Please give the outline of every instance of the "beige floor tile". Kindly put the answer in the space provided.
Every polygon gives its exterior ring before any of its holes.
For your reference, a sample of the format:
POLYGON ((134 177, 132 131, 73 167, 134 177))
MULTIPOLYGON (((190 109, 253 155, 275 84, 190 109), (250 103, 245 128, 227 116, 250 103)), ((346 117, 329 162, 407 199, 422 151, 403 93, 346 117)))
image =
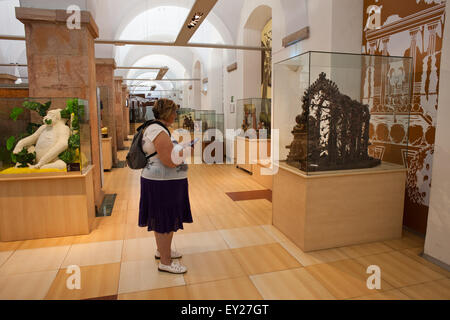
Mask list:
MULTIPOLYGON (((122 261, 130 261, 154 259, 155 253, 157 249, 156 241, 154 237, 149 237, 145 238, 128 239, 124 241, 124 245, 122 255, 122 261)), ((174 243, 172 243, 172 249, 176 249, 174 243)))
POLYGON ((138 226, 139 220, 139 213, 137 212, 128 212, 125 217, 126 217, 126 224, 137 226, 138 226))
POLYGON ((390 291, 381 292, 377 292, 377 293, 365 296, 354 298, 351 300, 410 300, 412 299, 398 290, 388 290, 390 291))
POLYGON ((139 198, 135 199, 131 199, 128 201, 128 205, 127 209, 129 212, 132 211, 138 212, 139 211, 139 207, 140 203, 139 198))
POLYGON ((223 250, 228 249, 227 245, 223 239, 218 231, 210 231, 208 232, 193 233, 179 234, 181 235, 175 234, 173 239, 177 250, 184 254, 198 253, 202 252, 223 250))
POLYGON ((126 224, 127 222, 127 213, 125 212, 121 212, 113 214, 110 216, 101 217, 97 218, 99 221, 99 225, 104 226, 108 225, 121 224, 126 224))
POLYGON ((261 226, 254 226, 252 227, 248 227, 232 229, 223 230, 219 230, 219 231, 227 243, 230 248, 238 248, 242 247, 259 245, 276 242, 276 240, 269 235, 261 226))
POLYGON ((366 256, 388 252, 395 250, 381 242, 376 242, 374 243, 370 243, 358 245, 348 246, 339 248, 340 250, 341 251, 351 258, 356 258, 366 256))
POLYGON ((288 242, 290 241, 288 237, 286 236, 274 226, 270 224, 268 225, 262 225, 261 227, 278 242, 288 241, 288 242))
POLYGON ((195 300, 261 300, 262 297, 249 278, 245 276, 246 277, 235 278, 190 285, 187 288, 190 299, 195 300))
POLYGON ((60 246, 56 247, 42 248, 34 249, 16 250, 3 265, 0 269, 0 276, 33 272, 57 270, 59 269, 69 250, 70 246, 60 246))
POLYGON ((123 240, 117 240, 115 241, 110 241, 76 244, 72 245, 62 265, 62 268, 65 268, 71 265, 86 266, 107 264, 120 262, 122 254, 123 240))
POLYGON ((216 229, 215 227, 210 220, 207 214, 203 216, 195 217, 193 219, 193 223, 184 223, 183 225, 184 229, 181 230, 181 229, 177 231, 177 234, 181 234, 199 232, 215 231, 216 229))
POLYGON ((238 212, 233 212, 226 215, 209 215, 210 220, 217 230, 238 228, 251 226, 255 225, 249 218, 242 213, 238 212))
POLYGON ((181 286, 186 284, 182 275, 171 274, 158 271, 158 262, 154 260, 141 260, 139 261, 128 261, 121 264, 119 287, 118 293, 120 294, 170 287, 181 286))
POLYGON ((136 292, 132 293, 126 293, 118 295, 118 300, 189 300, 189 296, 187 286, 177 286, 179 287, 174 287, 158 289, 153 290, 136 292))
POLYGON ((19 250, 28 249, 44 248, 49 247, 65 246, 72 245, 75 239, 75 236, 69 236, 71 237, 67 237, 49 238, 43 239, 27 240, 23 241, 17 249, 19 250))
POLYGON ((265 225, 272 224, 272 203, 265 199, 259 199, 257 200, 236 201, 236 204, 242 209, 244 213, 254 224, 261 225, 265 225))
POLYGON ((24 241, 15 241, 11 242, 0 242, 0 252, 5 251, 13 251, 17 249, 23 242, 24 241))
POLYGON ((427 260, 421 256, 423 252, 423 248, 419 247, 420 248, 416 248, 401 250, 400 252, 420 263, 423 264, 434 271, 439 273, 446 277, 450 278, 450 271, 446 270, 431 262, 427 260))
MULTIPOLYGON (((338 299, 347 299, 371 294, 375 292, 367 287, 367 280, 370 275, 366 273, 366 268, 357 262, 349 259, 350 260, 342 260, 325 264, 318 264, 306 267, 306 270, 326 288, 332 295, 338 299)), ((393 289, 381 276, 381 289, 376 291, 381 291, 393 289)))
POLYGON ((403 234, 402 238, 385 241, 383 243, 387 245, 395 250, 400 250, 412 248, 421 247, 423 248, 424 244, 424 238, 420 237, 409 232, 405 230, 403 230, 403 234))
POLYGON ((0 251, 0 267, 4 264, 13 253, 15 251, 0 251))
POLYGON ((116 212, 127 211, 128 207, 128 200, 119 200, 116 198, 113 209, 113 212, 116 212))
POLYGON ((57 270, 52 271, 46 271, 18 274, 7 276, 0 276, 0 300, 43 300, 49 289, 57 274, 57 270))
POLYGON ((190 284, 238 277, 245 276, 245 272, 238 261, 228 249, 223 251, 212 251, 194 254, 184 255, 181 262, 188 267, 188 271, 184 276, 186 284, 190 284))
POLYGON ((413 299, 420 300, 450 300, 450 279, 446 278, 447 279, 443 279, 421 284, 402 288, 399 289, 400 291, 413 299))
POLYGON ((408 286, 421 283, 433 281, 444 277, 444 276, 434 271, 404 254, 397 251, 390 252, 371 256, 357 258, 356 260, 366 268, 371 265, 376 265, 380 267, 381 271, 381 277, 392 286, 396 288, 408 286))
POLYGON ((148 231, 147 227, 140 227, 136 224, 137 225, 131 224, 127 224, 125 227, 125 239, 145 238, 150 237, 154 237, 154 232, 152 231, 148 231))
POLYGON ((317 280, 303 268, 294 269, 256 275, 250 276, 250 278, 262 296, 266 300, 335 300, 334 296, 317 280))
POLYGON ((74 244, 88 243, 95 242, 111 241, 118 240, 123 240, 125 237, 125 224, 112 224, 110 225, 103 225, 105 226, 98 225, 97 228, 93 229, 90 234, 86 235, 77 236, 75 240, 74 239, 74 244))
POLYGON ((304 266, 310 266, 310 265, 326 263, 343 260, 351 258, 338 248, 314 251, 306 253, 296 246, 293 242, 289 241, 283 241, 279 243, 283 247, 295 258, 304 266))
POLYGON ((250 275, 278 271, 302 267, 303 266, 281 246, 277 243, 263 245, 239 248, 231 250, 233 254, 239 261, 249 276, 250 275))
POLYGON ((67 269, 60 269, 45 298, 48 300, 79 300, 116 295, 118 291, 118 286, 120 270, 120 263, 113 264, 109 264, 90 266, 86 266, 80 267, 81 276, 80 281, 80 289, 67 289, 67 282, 69 278, 73 273, 66 273, 67 269))

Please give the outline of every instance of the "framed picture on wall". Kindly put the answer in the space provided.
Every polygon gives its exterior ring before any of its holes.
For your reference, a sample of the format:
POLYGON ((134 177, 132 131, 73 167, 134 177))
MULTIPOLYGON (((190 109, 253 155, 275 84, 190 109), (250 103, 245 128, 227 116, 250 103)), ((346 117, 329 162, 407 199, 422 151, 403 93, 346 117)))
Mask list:
POLYGON ((232 102, 234 103, 230 103, 230 113, 235 113, 236 107, 236 103, 232 102))

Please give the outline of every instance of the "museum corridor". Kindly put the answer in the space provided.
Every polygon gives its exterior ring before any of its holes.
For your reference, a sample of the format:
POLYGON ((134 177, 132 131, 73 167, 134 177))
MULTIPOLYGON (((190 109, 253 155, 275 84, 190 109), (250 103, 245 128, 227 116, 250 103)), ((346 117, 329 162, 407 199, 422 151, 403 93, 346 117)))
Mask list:
MULTIPOLYGON (((111 216, 96 218, 94 229, 90 235, 0 243, 0 299, 173 299, 190 300, 223 299, 228 300, 293 299, 450 299, 450 273, 418 256, 423 250, 423 239, 405 230, 402 239, 305 253, 271 225, 272 205, 267 198, 233 201, 226 193, 239 192, 242 200, 259 193, 244 193, 265 189, 252 180, 249 175, 231 165, 191 165, 189 173, 190 195, 194 224, 185 224, 185 229, 174 236, 174 246, 184 254, 182 261, 190 270, 184 276, 158 272, 154 258, 155 242, 153 233, 137 226, 140 172, 121 167, 105 174, 105 189, 107 194, 118 194, 111 216), (382 289, 375 292, 367 288, 367 267, 373 264, 381 266, 383 273, 382 289), (79 264, 83 278, 80 290, 68 290, 66 284, 66 267, 79 264)), ((119 159, 124 159, 127 151, 119 151, 119 159)))

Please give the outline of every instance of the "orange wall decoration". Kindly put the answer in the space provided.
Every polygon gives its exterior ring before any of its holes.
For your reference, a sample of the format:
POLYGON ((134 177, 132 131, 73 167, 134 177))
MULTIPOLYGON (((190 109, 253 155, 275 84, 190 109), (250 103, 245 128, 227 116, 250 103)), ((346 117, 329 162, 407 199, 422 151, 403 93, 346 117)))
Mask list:
MULTIPOLYGON (((401 161, 408 164, 408 169, 405 204, 404 225, 424 234, 426 230, 432 171, 436 121, 437 117, 439 79, 443 33, 445 18, 445 0, 364 0, 364 10, 363 53, 379 55, 412 57, 413 68, 412 99, 408 108, 410 112, 409 131, 409 141, 408 146, 400 136, 406 133, 401 126, 395 125, 371 129, 371 138, 379 145, 383 145, 387 148, 396 148, 404 150, 401 161)), ((381 96, 384 84, 374 83, 374 88, 367 100, 375 118, 390 106, 381 96)), ((363 76, 363 86, 370 81, 367 76, 363 76)), ((383 158, 382 147, 380 156, 383 158)), ((398 118, 401 119, 401 111, 398 118)))

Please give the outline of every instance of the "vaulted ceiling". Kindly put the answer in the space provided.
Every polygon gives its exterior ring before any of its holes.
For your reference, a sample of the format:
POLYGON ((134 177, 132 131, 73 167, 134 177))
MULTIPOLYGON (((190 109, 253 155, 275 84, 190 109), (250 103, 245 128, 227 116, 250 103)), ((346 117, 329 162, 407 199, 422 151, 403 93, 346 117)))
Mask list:
MULTIPOLYGON (((71 4, 76 4, 83 10, 90 10, 99 28, 100 34, 100 39, 111 40, 131 40, 173 42, 181 35, 181 41, 192 43, 222 44, 235 45, 237 36, 243 0, 126 0, 59 0, 55 1, 45 0, 0 0, 0 35, 24 35, 24 26, 15 17, 14 7, 21 6, 26 6, 59 9, 64 9, 71 4), (203 6, 205 11, 201 21, 195 28, 195 32, 183 30, 193 8, 195 12, 203 6)), ((154 66, 158 67, 167 66, 169 69, 165 76, 167 79, 192 77, 192 67, 196 61, 200 61, 204 67, 208 65, 212 50, 222 50, 207 48, 148 46, 131 46, 115 47, 114 45, 96 44, 96 57, 101 58, 115 58, 118 66, 154 66)), ((0 40, 0 63, 15 63, 26 64, 25 42, 0 40)), ((137 78, 152 75, 148 71, 138 70, 117 70, 116 75, 126 78, 137 78)), ((18 68, 4 67, 0 72, 11 73, 19 73, 21 77, 26 77, 26 68, 18 68)), ((229 50, 223 50, 225 59, 230 56, 229 50)), ((130 80, 129 85, 137 82, 130 80)), ((171 84, 176 87, 176 83, 171 84)))

